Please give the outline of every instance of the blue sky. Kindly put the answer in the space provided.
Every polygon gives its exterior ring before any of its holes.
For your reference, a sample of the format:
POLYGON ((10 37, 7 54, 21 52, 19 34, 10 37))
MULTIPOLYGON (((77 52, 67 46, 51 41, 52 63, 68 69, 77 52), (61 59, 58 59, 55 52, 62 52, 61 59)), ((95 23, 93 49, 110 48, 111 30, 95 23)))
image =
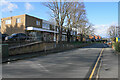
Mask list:
POLYGON ((87 13, 87 16, 90 22, 94 24, 95 32, 96 34, 101 36, 104 37, 108 37, 107 32, 108 27, 111 25, 117 25, 118 23, 118 3, 116 2, 86 2, 85 5, 87 13))
POLYGON ((118 3, 116 2, 87 2, 85 3, 87 14, 87 16, 90 21, 94 23, 92 24, 98 24, 96 25, 101 24, 110 24, 112 22, 117 22, 118 20, 118 3))
MULTIPOLYGON (((111 25, 119 23, 118 22, 118 3, 116 2, 85 2, 85 7, 87 14, 88 20, 93 24, 94 24, 95 32, 98 36, 99 35, 103 37, 107 37, 108 36, 106 32, 108 27, 111 25)), ((2 18, 5 17, 14 16, 16 15, 27 14, 40 18, 45 20, 49 20, 50 19, 50 15, 48 15, 52 12, 41 3, 43 2, 8 2, 4 1, 2 5, 0 5, 2 7, 1 11, 2 9, 2 18), (13 12, 10 12, 11 11, 13 12)))

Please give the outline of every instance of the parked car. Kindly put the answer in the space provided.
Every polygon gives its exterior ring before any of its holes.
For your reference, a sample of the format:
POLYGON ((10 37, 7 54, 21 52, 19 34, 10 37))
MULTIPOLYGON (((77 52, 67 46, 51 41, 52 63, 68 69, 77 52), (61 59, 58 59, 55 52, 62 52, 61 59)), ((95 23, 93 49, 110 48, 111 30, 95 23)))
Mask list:
POLYGON ((92 42, 95 42, 95 39, 91 39, 92 42))
POLYGON ((13 34, 10 36, 8 36, 4 39, 7 41, 16 41, 27 40, 28 38, 28 36, 26 34, 22 33, 17 33, 13 34))
POLYGON ((5 37, 9 36, 7 35, 9 34, 2 34, 2 41, 5 41, 5 37))
POLYGON ((91 41, 89 40, 91 39, 86 39, 87 42, 91 41))
POLYGON ((96 39, 96 41, 99 41, 99 39, 96 39))

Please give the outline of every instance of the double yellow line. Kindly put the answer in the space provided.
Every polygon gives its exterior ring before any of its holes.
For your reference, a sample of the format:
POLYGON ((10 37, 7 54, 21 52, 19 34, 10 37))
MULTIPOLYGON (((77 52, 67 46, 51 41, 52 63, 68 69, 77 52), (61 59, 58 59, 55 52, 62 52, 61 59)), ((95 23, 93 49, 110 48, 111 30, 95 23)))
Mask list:
POLYGON ((89 80, 91 80, 95 71, 99 61, 102 55, 104 49, 103 47, 98 58, 92 71, 89 77, 89 80))

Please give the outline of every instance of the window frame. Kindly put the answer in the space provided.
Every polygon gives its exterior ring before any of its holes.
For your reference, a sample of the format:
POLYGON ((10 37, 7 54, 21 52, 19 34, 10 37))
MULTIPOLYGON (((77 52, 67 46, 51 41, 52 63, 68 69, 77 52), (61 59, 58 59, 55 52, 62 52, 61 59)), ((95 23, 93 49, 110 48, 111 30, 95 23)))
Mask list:
POLYGON ((11 24, 11 19, 7 19, 9 20, 5 20, 5 24, 10 24, 11 24), (10 23, 9 23, 9 22, 10 22, 10 23))
POLYGON ((21 23, 21 18, 16 18, 16 23, 21 23))
POLYGON ((36 20, 36 25, 40 26, 38 25, 40 25, 40 21, 38 20, 36 20))
POLYGON ((47 29, 50 30, 50 24, 44 22, 43 24, 42 22, 42 27, 43 29, 47 29))

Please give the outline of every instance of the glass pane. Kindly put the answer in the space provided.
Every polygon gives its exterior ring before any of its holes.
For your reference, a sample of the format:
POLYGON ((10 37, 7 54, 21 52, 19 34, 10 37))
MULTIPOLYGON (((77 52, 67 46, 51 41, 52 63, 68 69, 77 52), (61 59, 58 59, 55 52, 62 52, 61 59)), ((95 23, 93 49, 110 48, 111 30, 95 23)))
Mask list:
POLYGON ((21 19, 19 18, 17 18, 16 21, 16 23, 21 23, 21 19))
POLYGON ((11 20, 6 20, 5 23, 7 24, 11 24, 11 20))

